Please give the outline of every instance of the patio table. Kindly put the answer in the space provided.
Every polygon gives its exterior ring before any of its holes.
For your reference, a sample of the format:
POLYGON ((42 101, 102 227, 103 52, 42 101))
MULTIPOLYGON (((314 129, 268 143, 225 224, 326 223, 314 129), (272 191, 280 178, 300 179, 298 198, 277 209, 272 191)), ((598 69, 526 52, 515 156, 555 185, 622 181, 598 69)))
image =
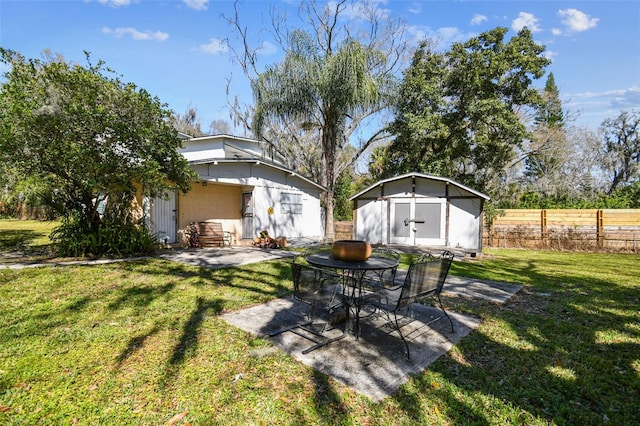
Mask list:
POLYGON ((357 339, 359 336, 360 326, 359 322, 360 318, 360 312, 362 307, 363 285, 364 277, 367 272, 372 272, 381 273, 387 270, 398 267, 399 261, 387 257, 375 256, 371 256, 367 260, 355 262, 335 259, 331 253, 319 253, 306 256, 307 262, 313 266, 333 269, 354 279, 348 280, 354 284, 350 289, 343 288, 343 292, 347 291, 351 294, 345 294, 346 298, 355 309, 355 322, 353 332, 357 339))

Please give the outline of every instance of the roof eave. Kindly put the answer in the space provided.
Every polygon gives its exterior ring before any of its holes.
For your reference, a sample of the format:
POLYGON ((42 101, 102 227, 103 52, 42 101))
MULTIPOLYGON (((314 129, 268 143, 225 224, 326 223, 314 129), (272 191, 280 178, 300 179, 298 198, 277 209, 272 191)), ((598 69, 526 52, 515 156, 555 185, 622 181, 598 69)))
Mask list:
POLYGON ((206 159, 193 160, 188 162, 189 165, 211 164, 213 163, 217 164, 224 163, 231 164, 246 163, 260 165, 264 165, 281 171, 298 178, 314 186, 322 191, 327 191, 327 188, 309 179, 290 169, 263 159, 245 159, 210 158, 206 159))

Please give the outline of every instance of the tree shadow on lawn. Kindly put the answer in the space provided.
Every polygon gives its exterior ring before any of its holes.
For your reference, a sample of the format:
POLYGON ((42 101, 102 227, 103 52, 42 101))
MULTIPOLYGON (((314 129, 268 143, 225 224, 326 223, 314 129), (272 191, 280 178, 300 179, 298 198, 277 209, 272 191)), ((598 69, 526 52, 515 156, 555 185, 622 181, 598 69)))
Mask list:
POLYGON ((507 322, 506 337, 484 334, 482 326, 460 342, 456 353, 449 353, 431 366, 428 373, 414 377, 415 390, 401 390, 396 398, 408 413, 419 405, 420 395, 430 393, 447 408, 446 416, 455 423, 490 424, 500 420, 486 413, 507 412, 507 407, 517 407, 516 414, 507 415, 502 421, 529 423, 532 416, 556 424, 600 424, 607 421, 613 424, 640 424, 638 405, 640 398, 640 381, 637 374, 637 355, 640 351, 640 331, 631 324, 640 299, 638 289, 598 279, 584 280, 559 272, 552 276, 536 273, 533 267, 525 273, 535 284, 524 289, 502 306, 476 301, 451 301, 483 318, 483 322, 507 322), (433 387, 433 374, 439 375, 452 386, 433 387), (501 344, 502 338, 509 340, 501 344))
POLYGON ((45 253, 50 244, 38 245, 31 244, 31 242, 46 235, 42 233, 31 230, 0 230, 0 258, 7 257, 9 254, 22 256, 37 255, 45 253))
MULTIPOLYGON (((517 277, 526 287, 502 306, 482 301, 447 297, 444 304, 454 312, 467 312, 481 317, 483 322, 506 323, 509 343, 483 332, 483 325, 460 342, 455 352, 450 352, 430 366, 429 370, 417 375, 393 397, 408 417, 429 423, 429 413, 424 412, 425 398, 436 400, 442 414, 454 423, 495 424, 495 412, 508 416, 503 421, 527 423, 536 418, 559 424, 599 424, 606 421, 616 424, 640 423, 640 413, 637 402, 640 398, 640 381, 637 376, 637 355, 640 351, 640 331, 632 325, 640 298, 637 287, 619 285, 614 282, 580 277, 560 272, 549 274, 540 272, 534 261, 523 266, 499 265, 505 276, 517 277), (445 380, 449 385, 434 386, 434 380, 445 380)), ((217 315, 225 309, 237 309, 290 294, 292 285, 289 264, 282 260, 267 271, 251 265, 214 270, 193 267, 170 261, 143 260, 103 266, 127 274, 151 274, 150 283, 161 277, 170 277, 157 286, 147 283, 122 289, 109 306, 112 311, 132 306, 143 308, 157 299, 171 294, 182 280, 191 280, 190 285, 205 289, 210 286, 243 292, 244 298, 200 296, 195 298, 195 305, 190 313, 185 313, 181 334, 177 339, 167 363, 163 384, 170 382, 179 371, 188 356, 197 349, 203 320, 209 315, 217 315)), ((322 416, 334 420, 348 412, 327 376, 313 371, 312 377, 316 390, 314 398, 322 416)), ((131 337, 115 360, 119 366, 143 346, 149 337, 169 326, 157 317, 149 330, 131 337)), ((66 309, 77 310, 89 309, 91 300, 109 296, 105 293, 79 299, 66 309)), ((562 262, 558 262, 558 271, 562 271, 562 262)))
MULTIPOLYGON (((195 305, 188 317, 184 316, 175 319, 183 323, 181 335, 176 343, 168 360, 165 374, 160 383, 163 387, 177 375, 186 358, 197 351, 202 323, 207 316, 216 316, 226 309, 236 309, 247 304, 259 303, 287 293, 292 289, 286 283, 290 281, 289 266, 276 263, 269 273, 263 272, 257 274, 251 271, 251 264, 238 269, 234 267, 213 270, 206 268, 198 268, 169 261, 153 260, 140 260, 108 266, 122 272, 119 277, 125 281, 128 275, 141 273, 153 277, 139 285, 131 285, 120 290, 107 308, 113 311, 130 308, 136 309, 139 316, 144 316, 146 308, 159 299, 171 298, 173 292, 180 291, 180 284, 188 279, 189 285, 202 289, 203 295, 195 298, 195 305), (152 276, 165 277, 164 284, 153 284, 158 281, 152 276), (246 297, 234 296, 240 290, 246 297), (214 293, 219 293, 221 297, 211 297, 214 293)), ((165 329, 172 327, 175 323, 161 316, 154 319, 153 326, 146 331, 131 337, 115 360, 117 368, 138 351, 142 349, 149 338, 165 329)))
POLYGON ((202 324, 207 314, 212 315, 217 315, 224 309, 224 300, 218 299, 209 300, 198 296, 196 302, 196 306, 183 326, 181 336, 173 349, 172 354, 168 362, 165 374, 160 383, 161 388, 166 387, 167 383, 172 383, 174 378, 179 374, 180 369, 188 354, 194 354, 197 350, 199 342, 199 336, 202 324))

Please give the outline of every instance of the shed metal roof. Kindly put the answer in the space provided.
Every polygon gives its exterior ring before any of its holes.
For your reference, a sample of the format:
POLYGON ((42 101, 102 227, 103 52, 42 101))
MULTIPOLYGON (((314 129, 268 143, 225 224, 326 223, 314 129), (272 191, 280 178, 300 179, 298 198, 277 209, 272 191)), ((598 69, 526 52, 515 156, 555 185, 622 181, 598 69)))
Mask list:
POLYGON ((439 181, 456 186, 477 196, 478 197, 487 200, 491 198, 487 195, 475 190, 451 179, 416 172, 412 172, 379 181, 349 198, 350 202, 360 197, 364 194, 378 186, 391 182, 404 179, 411 177, 439 181))

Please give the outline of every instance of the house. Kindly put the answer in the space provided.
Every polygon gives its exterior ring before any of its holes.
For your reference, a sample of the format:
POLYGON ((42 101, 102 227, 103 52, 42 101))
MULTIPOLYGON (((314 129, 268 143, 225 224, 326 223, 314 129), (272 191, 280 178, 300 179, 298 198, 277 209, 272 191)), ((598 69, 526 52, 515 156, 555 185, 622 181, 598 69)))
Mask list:
POLYGON ((484 202, 490 200, 488 196, 449 179, 418 173, 410 173, 380 181, 350 198, 354 205, 354 235, 356 239, 365 240, 373 244, 387 245, 392 244, 453 247, 460 248, 473 253, 482 249, 482 231, 484 202))
POLYGON ((270 144, 251 139, 226 135, 220 135, 192 138, 182 134, 183 146, 181 153, 187 160, 189 165, 199 176, 199 180, 192 183, 190 193, 169 194, 168 199, 156 198, 148 208, 151 230, 160 240, 169 243, 175 242, 179 230, 186 229, 191 222, 210 221, 221 222, 225 231, 231 232, 234 244, 249 244, 262 230, 267 230, 272 237, 284 236, 288 239, 305 238, 320 240, 324 234, 320 197, 325 188, 318 184, 285 167, 283 159, 270 144))

